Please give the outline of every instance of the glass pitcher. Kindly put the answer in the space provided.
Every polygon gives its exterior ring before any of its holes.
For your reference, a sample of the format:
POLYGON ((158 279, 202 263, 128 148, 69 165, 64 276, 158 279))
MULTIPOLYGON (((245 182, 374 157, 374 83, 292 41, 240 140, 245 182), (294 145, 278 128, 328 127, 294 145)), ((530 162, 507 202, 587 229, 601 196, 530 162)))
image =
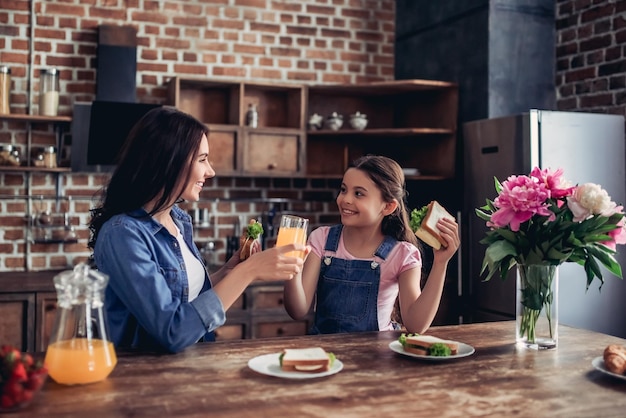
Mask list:
POLYGON ((109 341, 104 300, 105 291, 108 281, 108 276, 90 268, 85 263, 79 263, 73 270, 62 272, 54 277, 54 283, 57 293, 57 307, 56 316, 46 354, 45 361, 50 377, 60 384, 83 384, 97 382, 105 379, 117 364, 117 358, 113 344, 109 341))

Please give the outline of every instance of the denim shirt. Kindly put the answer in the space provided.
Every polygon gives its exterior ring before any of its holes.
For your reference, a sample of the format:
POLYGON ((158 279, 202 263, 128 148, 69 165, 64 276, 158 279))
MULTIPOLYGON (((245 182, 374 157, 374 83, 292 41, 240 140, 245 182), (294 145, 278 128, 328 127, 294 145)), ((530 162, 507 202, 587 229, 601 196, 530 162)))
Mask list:
MULTIPOLYGON (((164 351, 177 352, 201 340, 214 341, 213 331, 225 323, 225 309, 211 287, 209 275, 205 272, 205 282, 199 296, 191 302, 188 301, 189 284, 182 253, 176 238, 141 208, 128 214, 121 214, 113 217, 102 226, 95 245, 94 256, 97 269, 109 276, 109 283, 106 290, 105 303, 111 341, 118 347, 152 351, 164 351)), ((175 205, 172 209, 172 216, 194 256, 204 263, 193 241, 191 217, 175 205)))

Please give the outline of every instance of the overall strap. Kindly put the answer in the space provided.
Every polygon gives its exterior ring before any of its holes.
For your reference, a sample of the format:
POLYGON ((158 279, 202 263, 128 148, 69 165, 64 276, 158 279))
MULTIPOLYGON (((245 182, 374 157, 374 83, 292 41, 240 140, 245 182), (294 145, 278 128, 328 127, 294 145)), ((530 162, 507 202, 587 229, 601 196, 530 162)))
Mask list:
POLYGON ((380 245, 374 254, 376 256, 384 260, 386 259, 386 258, 397 243, 398 241, 390 236, 385 236, 384 240, 380 245))
POLYGON ((327 251, 337 252, 339 241, 341 234, 343 226, 341 224, 330 227, 327 239, 325 245, 324 250, 327 251))

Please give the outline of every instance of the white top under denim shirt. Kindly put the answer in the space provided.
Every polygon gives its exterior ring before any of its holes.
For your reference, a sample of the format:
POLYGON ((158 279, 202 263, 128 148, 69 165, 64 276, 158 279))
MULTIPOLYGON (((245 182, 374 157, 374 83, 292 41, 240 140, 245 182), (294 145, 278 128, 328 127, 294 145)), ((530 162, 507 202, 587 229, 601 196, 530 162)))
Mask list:
MULTIPOLYGON (((189 282, 180 245, 176 238, 142 209, 114 216, 103 225, 99 233, 94 252, 94 259, 98 270, 110 276, 105 299, 111 341, 119 348, 130 348, 148 351, 164 351, 177 352, 200 340, 214 341, 213 331, 225 323, 225 311, 221 302, 211 287, 210 278, 205 268, 205 283, 198 297, 189 303, 189 282)), ((197 259, 204 263, 193 241, 191 217, 175 205, 172 209, 172 217, 180 230, 187 245, 197 259)))

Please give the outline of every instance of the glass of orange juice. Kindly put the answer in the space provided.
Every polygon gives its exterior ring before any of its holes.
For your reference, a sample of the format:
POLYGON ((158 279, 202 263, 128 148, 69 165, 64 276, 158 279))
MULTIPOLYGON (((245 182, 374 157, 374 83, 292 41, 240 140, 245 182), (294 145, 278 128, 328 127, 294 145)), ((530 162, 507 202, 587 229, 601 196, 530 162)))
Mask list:
MULTIPOLYGON (((308 223, 308 219, 292 215, 282 215, 276 242, 276 246, 278 247, 294 243, 298 243, 306 245, 308 223)), ((285 255, 302 258, 304 255, 302 251, 294 251, 286 253, 285 255)))

